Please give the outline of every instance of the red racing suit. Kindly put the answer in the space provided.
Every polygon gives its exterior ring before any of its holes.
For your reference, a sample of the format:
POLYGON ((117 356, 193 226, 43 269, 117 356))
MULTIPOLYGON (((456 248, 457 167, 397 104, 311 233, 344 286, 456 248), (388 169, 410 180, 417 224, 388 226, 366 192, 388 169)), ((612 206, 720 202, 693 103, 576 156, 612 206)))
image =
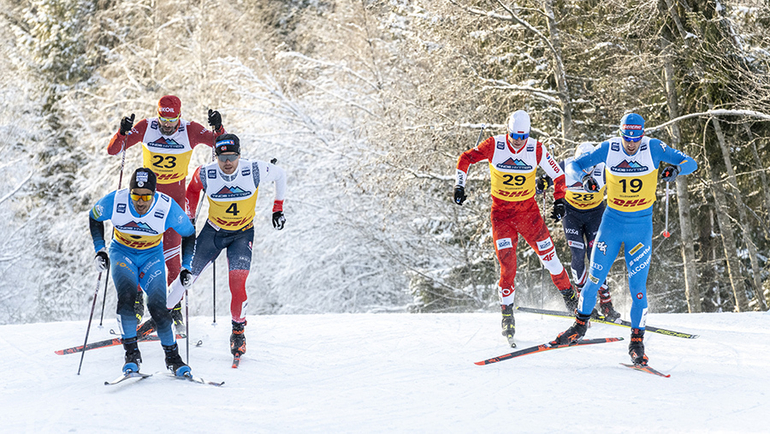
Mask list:
POLYGON ((516 249, 519 233, 535 251, 543 264, 548 270, 556 287, 561 291, 572 289, 569 276, 559 260, 554 245, 535 198, 536 167, 540 166, 554 182, 554 199, 564 198, 566 190, 564 173, 556 162, 541 143, 530 137, 520 149, 514 149, 507 139, 507 135, 497 135, 487 139, 474 148, 465 152, 459 157, 457 165, 457 185, 464 186, 470 164, 485 160, 489 162, 491 177, 491 193, 492 197, 491 220, 496 253, 501 268, 499 286, 500 304, 509 305, 513 303, 515 287, 514 282, 517 266, 516 249))
MULTIPOLYGON (((226 132, 222 126, 217 132, 208 130, 200 124, 180 119, 177 129, 171 136, 161 135, 157 118, 139 120, 128 134, 122 135, 118 131, 111 139, 107 149, 109 155, 116 155, 138 143, 143 143, 143 166, 153 170, 157 177, 157 191, 166 194, 175 200, 180 207, 184 210, 185 184, 193 148, 199 144, 204 144, 212 148, 216 137, 226 132)), ((181 271, 181 236, 172 229, 165 231, 163 238, 164 254, 167 271, 167 285, 171 284, 181 271)))

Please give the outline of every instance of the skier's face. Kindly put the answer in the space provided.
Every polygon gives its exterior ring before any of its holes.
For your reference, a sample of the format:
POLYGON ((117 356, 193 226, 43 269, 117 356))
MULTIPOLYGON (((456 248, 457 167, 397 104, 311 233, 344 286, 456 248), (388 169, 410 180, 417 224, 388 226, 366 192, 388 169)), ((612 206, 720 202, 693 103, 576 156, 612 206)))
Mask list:
POLYGON ((220 169, 224 173, 228 175, 234 173, 238 165, 239 161, 240 155, 234 152, 226 152, 218 155, 218 164, 220 169))
POLYGON ((146 214, 149 210, 152 204, 154 196, 154 192, 152 190, 145 188, 135 188, 131 190, 131 199, 135 210, 141 215, 146 214))
POLYGON ((158 119, 160 132, 164 135, 167 136, 173 135, 176 131, 180 122, 180 117, 172 118, 166 118, 159 116, 158 119))
POLYGON ((622 140, 624 149, 627 154, 630 155, 634 155, 638 150, 641 144, 641 136, 637 141, 633 141, 627 140, 624 135, 622 140))

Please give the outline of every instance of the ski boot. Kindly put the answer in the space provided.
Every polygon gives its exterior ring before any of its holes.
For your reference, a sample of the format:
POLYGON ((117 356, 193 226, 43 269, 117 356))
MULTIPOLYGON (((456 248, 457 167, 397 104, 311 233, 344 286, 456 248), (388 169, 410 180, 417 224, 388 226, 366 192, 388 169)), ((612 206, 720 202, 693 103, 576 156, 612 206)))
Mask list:
POLYGON ((570 344, 579 340, 584 336, 587 330, 590 315, 584 315, 578 312, 576 314, 575 321, 572 326, 565 331, 559 334, 556 339, 550 342, 550 346, 570 344))
POLYGON ((165 354, 165 362, 168 369, 173 372, 175 376, 181 377, 186 376, 191 376, 191 370, 189 366, 185 364, 178 352, 178 344, 176 343, 170 346, 162 345, 165 354))
POLYGON ((125 362, 122 369, 123 373, 135 372, 139 372, 140 363, 142 363, 141 354, 138 348, 137 337, 122 339, 122 343, 125 350, 125 362))
POLYGON ((143 291, 139 289, 136 296, 134 307, 134 312, 137 319, 137 324, 141 324, 142 316, 143 318, 145 308, 144 303, 144 298, 143 291))
POLYGON ((235 356, 239 356, 245 354, 246 350, 246 343, 244 331, 245 326, 247 322, 239 323, 232 320, 232 333, 230 339, 230 345, 231 353, 235 356))
POLYGON ((576 292, 571 288, 563 290, 559 290, 563 298, 568 311, 574 314, 578 306, 578 296, 576 292))
POLYGON ((178 332, 184 328, 184 320, 182 312, 181 301, 179 301, 170 312, 171 316, 174 326, 178 332))
POLYGON ((600 305, 601 312, 604 317, 606 321, 614 322, 618 322, 621 316, 618 312, 614 310, 610 293, 609 289, 606 284, 605 284, 600 287, 599 291, 600 305))
POLYGON ((633 363, 636 365, 646 366, 648 363, 648 358, 645 353, 643 341, 644 333, 644 329, 632 328, 631 338, 631 342, 629 344, 629 354, 633 363))
POLYGON ((502 315, 502 335, 507 338, 509 345, 513 348, 517 347, 514 341, 515 327, 515 319, 513 315, 513 304, 508 305, 501 305, 502 315))

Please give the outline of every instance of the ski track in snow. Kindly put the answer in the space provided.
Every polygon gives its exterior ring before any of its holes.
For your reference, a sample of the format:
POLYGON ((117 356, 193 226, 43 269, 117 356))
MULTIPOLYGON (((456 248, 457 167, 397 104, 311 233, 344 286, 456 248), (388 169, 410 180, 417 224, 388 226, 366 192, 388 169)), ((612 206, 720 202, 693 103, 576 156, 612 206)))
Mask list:
MULTIPOLYGON (((120 345, 86 352, 80 376, 76 375, 81 354, 55 355, 53 351, 83 343, 86 321, 0 326, 0 368, 4 375, 0 390, 0 424, 7 433, 214 432, 368 432, 472 433, 479 432, 545 432, 756 433, 768 431, 766 408, 770 391, 770 314, 753 313, 649 314, 648 324, 701 335, 694 341, 647 332, 645 342, 651 366, 672 376, 663 378, 625 368, 630 328, 594 323, 585 337, 624 337, 622 342, 555 350, 477 367, 474 362, 511 352, 500 332, 500 313, 446 314, 348 314, 251 316, 246 330, 247 348, 239 369, 230 369, 229 323, 213 325, 208 317, 191 318, 190 365, 194 374, 208 381, 226 381, 222 388, 179 381, 166 374, 160 342, 140 342, 143 359, 141 370, 154 376, 143 380, 131 379, 113 387, 102 384, 119 376, 124 354, 120 345)), ((571 320, 516 312, 518 349, 547 342, 570 325, 571 320)), ((101 329, 93 325, 88 342, 110 338, 111 319, 101 329)), ((186 358, 185 341, 179 340, 181 355, 186 358)))

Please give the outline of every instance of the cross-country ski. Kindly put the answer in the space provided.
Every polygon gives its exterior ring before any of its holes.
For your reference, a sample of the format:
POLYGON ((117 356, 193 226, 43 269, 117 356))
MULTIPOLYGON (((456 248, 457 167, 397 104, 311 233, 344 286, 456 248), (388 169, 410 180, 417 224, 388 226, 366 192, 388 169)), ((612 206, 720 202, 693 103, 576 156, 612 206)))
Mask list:
POLYGON ((481 366, 531 354, 558 349, 567 348, 613 342, 622 341, 623 337, 612 337, 608 338, 603 338, 587 339, 564 345, 551 345, 547 343, 542 344, 526 348, 492 358, 477 362, 474 363, 481 366))

